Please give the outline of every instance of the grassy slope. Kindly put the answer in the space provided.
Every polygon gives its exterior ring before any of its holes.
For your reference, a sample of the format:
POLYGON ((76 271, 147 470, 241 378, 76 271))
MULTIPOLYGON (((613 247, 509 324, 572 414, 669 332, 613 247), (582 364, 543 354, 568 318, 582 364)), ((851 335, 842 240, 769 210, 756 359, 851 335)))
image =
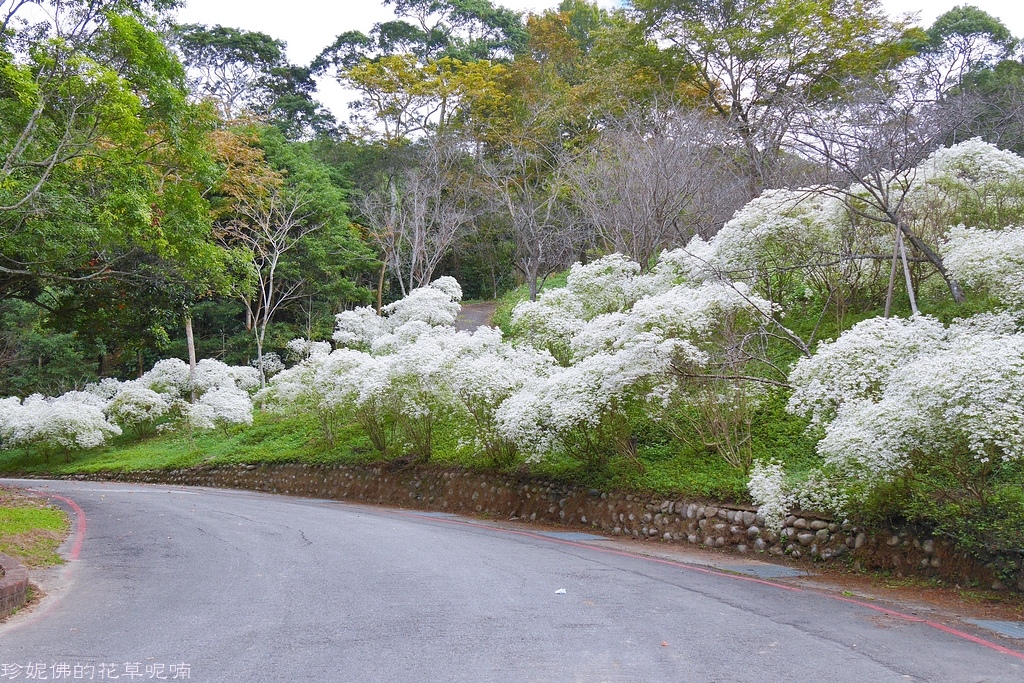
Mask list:
MULTIPOLYGON (((116 439, 110 446, 75 455, 68 461, 56 455, 47 463, 39 453, 23 450, 0 451, 0 473, 63 474, 187 467, 202 464, 298 462, 360 464, 374 461, 378 456, 355 425, 339 436, 336 447, 326 445, 316 420, 310 416, 257 415, 253 426, 232 431, 197 434, 194 438, 178 433, 163 434, 140 442, 127 435, 116 439)), ((567 456, 554 456, 528 467, 531 473, 552 479, 596 488, 647 491, 737 502, 748 501, 745 472, 729 467, 713 450, 672 441, 648 426, 640 436, 637 460, 613 461, 603 470, 590 469, 567 456)), ((789 472, 798 475, 815 463, 814 440, 805 432, 806 422, 785 412, 783 399, 776 397, 762 405, 753 425, 752 444, 754 458, 773 457, 785 461, 789 472)), ((479 469, 491 466, 459 443, 467 441, 461 425, 453 421, 436 425, 433 464, 479 469)), ((785 322, 804 339, 817 327, 817 339, 833 337, 859 320, 881 313, 873 311, 819 320, 813 306, 806 311, 792 311, 785 322)), ((499 303, 494 322, 508 332, 512 308, 527 295, 522 287, 505 295, 499 303)), ((797 355, 792 347, 779 347, 774 354, 781 365, 791 363, 797 355)), ((565 286, 565 273, 548 279, 547 288, 565 286)), ((942 318, 952 318, 954 312, 932 308, 942 318)), ((512 466, 517 472, 528 466, 518 463, 512 466)))

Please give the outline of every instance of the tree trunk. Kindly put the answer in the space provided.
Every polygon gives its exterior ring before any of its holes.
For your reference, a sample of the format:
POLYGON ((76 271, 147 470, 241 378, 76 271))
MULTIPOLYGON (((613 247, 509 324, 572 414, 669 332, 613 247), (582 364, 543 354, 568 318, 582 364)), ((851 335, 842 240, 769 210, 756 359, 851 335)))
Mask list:
POLYGON ((946 283, 956 303, 961 304, 966 300, 965 294, 957 281, 946 269, 940 256, 911 231, 909 227, 902 221, 897 221, 898 227, 905 237, 910 240, 911 244, 923 254, 936 268, 946 283))
POLYGON ((197 395, 195 384, 196 367, 197 363, 196 358, 196 353, 192 323, 192 319, 190 313, 185 313, 184 322, 188 352, 189 362, 189 381, 191 390, 190 401, 195 402, 197 395))

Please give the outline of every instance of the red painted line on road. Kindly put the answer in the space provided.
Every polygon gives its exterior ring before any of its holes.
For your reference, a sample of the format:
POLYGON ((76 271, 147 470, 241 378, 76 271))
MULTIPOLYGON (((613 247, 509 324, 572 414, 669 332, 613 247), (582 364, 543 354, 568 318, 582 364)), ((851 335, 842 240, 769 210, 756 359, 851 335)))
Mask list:
POLYGON ((914 623, 920 623, 963 639, 1024 661, 1024 653, 1007 648, 996 643, 934 621, 875 605, 862 601, 835 595, 825 595, 832 599, 852 604, 914 623))
POLYGON ((75 538, 68 558, 76 561, 79 557, 87 528, 87 521, 86 516, 82 508, 73 500, 64 496, 42 491, 37 491, 40 495, 62 501, 71 507, 76 516, 75 529, 75 538))
MULTIPOLYGON (((398 512, 397 514, 422 520, 497 531, 509 534, 518 535, 562 545, 581 548, 596 552, 632 558, 726 578, 754 583, 794 592, 805 592, 802 589, 751 577, 737 575, 659 558, 556 538, 537 533, 495 527, 452 519, 447 519, 406 512, 398 512)), ((825 593, 817 593, 823 597, 852 604, 889 615, 913 623, 919 623, 962 639, 1024 661, 1024 653, 999 645, 999 644, 939 623, 862 601, 825 593)))

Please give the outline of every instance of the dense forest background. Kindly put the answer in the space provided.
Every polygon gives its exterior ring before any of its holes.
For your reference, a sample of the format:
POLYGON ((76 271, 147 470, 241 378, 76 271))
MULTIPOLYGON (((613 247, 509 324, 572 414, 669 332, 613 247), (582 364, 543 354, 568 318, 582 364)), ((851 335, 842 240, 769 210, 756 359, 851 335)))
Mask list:
MULTIPOLYGON (((637 0, 614 12, 581 0, 565 0, 554 10, 524 16, 482 0, 386 0, 398 17, 365 33, 344 31, 309 65, 289 64, 282 40, 224 26, 177 25, 174 0, 2 0, 0 18, 0 395, 58 394, 104 377, 137 377, 161 358, 196 356, 255 365, 294 338, 329 339, 338 313, 368 304, 379 308, 444 275, 456 277, 467 299, 491 299, 519 285, 534 299, 549 275, 616 251, 649 268, 661 251, 713 236, 735 211, 770 188, 837 187, 914 167, 940 147, 977 137, 1018 153, 1024 151, 1024 69, 1018 42, 1001 22, 973 6, 956 7, 926 29, 894 21, 872 0, 637 0), (337 121, 315 98, 315 76, 333 77, 358 96, 349 120, 337 121)), ((927 237, 907 229, 909 261, 943 268, 927 237)), ((878 300, 842 301, 843 310, 872 309, 878 300)), ((964 296, 949 277, 949 300, 964 296)), ((887 267, 891 254, 867 254, 887 267)))

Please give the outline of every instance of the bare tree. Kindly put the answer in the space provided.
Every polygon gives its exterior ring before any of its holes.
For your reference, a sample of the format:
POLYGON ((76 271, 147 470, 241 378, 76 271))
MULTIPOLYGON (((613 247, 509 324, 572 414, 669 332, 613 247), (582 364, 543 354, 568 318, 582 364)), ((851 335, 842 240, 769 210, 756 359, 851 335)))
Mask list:
POLYGON ((671 110, 649 116, 634 112, 608 129, 569 166, 567 173, 573 198, 585 218, 595 229, 599 239, 616 252, 627 254, 646 268, 660 249, 670 244, 685 244, 694 233, 711 235, 733 211, 748 200, 747 182, 737 176, 723 149, 726 132, 721 123, 695 111, 671 110))
MULTIPOLYGON (((895 243, 887 299, 887 311, 890 304, 898 259, 907 262, 906 248, 900 245, 905 239, 922 259, 932 264, 945 281, 955 301, 963 302, 964 294, 959 284, 945 267, 940 256, 924 237, 912 228, 905 203, 907 193, 915 178, 915 168, 973 115, 973 109, 963 100, 951 100, 942 104, 916 99, 913 89, 875 86, 866 87, 839 107, 826 110, 812 107, 805 108, 788 143, 791 150, 821 164, 826 182, 815 190, 841 198, 857 220, 891 224, 895 243)), ((860 255, 866 258, 888 259, 886 255, 860 255)), ((907 276, 908 290, 913 289, 907 276)))
POLYGON ((378 187, 366 193, 357 203, 361 215, 370 231, 371 237, 383 254, 384 267, 398 280, 403 295, 430 282, 437 267, 457 237, 469 227, 475 216, 470 204, 471 192, 470 179, 466 171, 467 155, 455 139, 433 136, 421 141, 421 153, 415 162, 382 181, 378 187))
POLYGON ((265 384, 263 351, 267 328, 282 305, 302 295, 305 280, 301 276, 284 278, 281 271, 282 260, 288 252, 297 247, 304 237, 321 228, 323 224, 310 221, 310 215, 306 210, 309 201, 300 194, 290 193, 275 187, 265 198, 240 201, 236 206, 237 216, 218 237, 224 246, 244 248, 250 255, 251 288, 237 291, 245 307, 257 347, 257 365, 261 375, 261 383, 265 384))
POLYGON ((510 222, 515 244, 514 267, 520 272, 528 286, 531 300, 535 300, 547 276, 570 265, 580 252, 585 237, 582 232, 580 222, 566 202, 566 183, 560 167, 560 154, 526 144, 509 144, 499 159, 482 163, 482 171, 487 180, 485 186, 495 212, 504 215, 510 222))

